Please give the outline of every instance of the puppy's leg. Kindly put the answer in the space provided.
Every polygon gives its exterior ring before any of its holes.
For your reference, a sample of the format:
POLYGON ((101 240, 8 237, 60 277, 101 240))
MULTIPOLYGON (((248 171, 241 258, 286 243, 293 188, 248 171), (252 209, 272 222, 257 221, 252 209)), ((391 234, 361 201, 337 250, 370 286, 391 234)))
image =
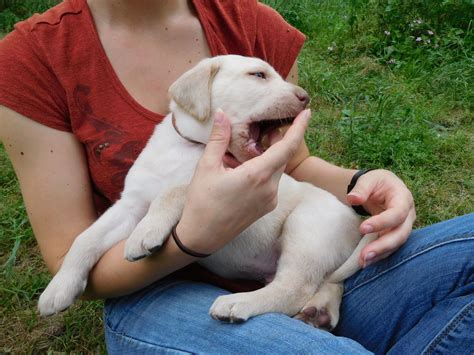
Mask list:
POLYGON ((378 233, 372 233, 363 236, 357 246, 347 260, 335 271, 329 276, 328 281, 335 283, 343 282, 346 279, 350 277, 358 271, 360 270, 360 266, 358 260, 361 252, 363 248, 378 237, 378 233))
POLYGON ((312 225, 314 218, 308 218, 305 206, 298 206, 287 219, 280 237, 281 243, 281 252, 274 280, 263 288, 253 292, 228 295, 217 298, 210 310, 210 315, 215 319, 233 322, 242 322, 253 316, 269 312, 280 312, 291 316, 297 313, 314 294, 328 272, 332 271, 332 266, 330 260, 336 258, 331 251, 335 249, 326 245, 331 243, 331 235, 327 235, 324 228, 319 231, 312 225))
POLYGON ((54 314, 64 310, 72 304, 76 298, 80 296, 86 287, 89 272, 103 254, 120 241, 128 237, 146 210, 148 202, 133 200, 121 199, 110 208, 93 224, 78 236, 74 241, 69 251, 66 255, 59 271, 54 277, 40 297, 38 307, 41 315, 45 316, 54 314))
POLYGON ((300 320, 301 320, 308 324, 312 325, 317 328, 324 329, 330 331, 337 325, 339 318, 339 310, 342 299, 343 289, 343 283, 333 283, 326 281, 323 284, 314 296, 306 303, 301 311, 293 317, 300 320))
POLYGON ((377 234, 373 233, 364 236, 347 260, 335 271, 329 276, 321 287, 313 297, 307 302, 303 308, 294 318, 302 320, 306 323, 318 328, 325 329, 330 331, 336 327, 339 319, 339 310, 342 299, 343 291, 343 281, 351 276, 360 269, 358 258, 362 249, 369 243, 377 238, 377 234))
POLYGON ((151 204, 146 216, 142 219, 126 242, 124 255, 127 260, 132 261, 138 260, 149 255, 161 247, 170 235, 172 227, 179 221, 184 207, 186 192, 186 186, 180 186, 171 189, 168 193, 155 199, 151 204))
POLYGON ((245 321, 251 317, 265 313, 274 312, 284 313, 291 316, 298 312, 310 298, 314 293, 318 284, 301 274, 301 264, 294 262, 290 268, 286 265, 284 269, 279 266, 276 274, 274 280, 263 288, 252 292, 240 293, 222 296, 218 297, 210 308, 210 315, 215 319, 235 323, 239 323, 245 321))

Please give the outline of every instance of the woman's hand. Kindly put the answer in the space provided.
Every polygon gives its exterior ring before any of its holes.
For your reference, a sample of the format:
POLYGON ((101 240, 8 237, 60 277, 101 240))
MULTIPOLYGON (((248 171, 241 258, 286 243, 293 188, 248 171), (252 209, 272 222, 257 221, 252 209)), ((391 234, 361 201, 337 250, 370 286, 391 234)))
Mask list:
POLYGON ((252 159, 232 169, 225 166, 223 161, 229 142, 231 130, 230 123, 223 112, 216 112, 214 125, 209 142, 199 163, 187 192, 186 201, 182 217, 177 227, 177 234, 185 246, 197 252, 206 253, 211 253, 222 247, 259 218, 273 210, 277 205, 277 197, 279 181, 288 162, 296 152, 303 139, 310 115, 310 111, 306 110, 299 114, 285 136, 275 143, 260 156, 252 159))
POLYGON ((347 196, 348 202, 352 205, 362 205, 372 216, 363 222, 360 227, 361 234, 366 234, 374 232, 378 233, 379 238, 368 245, 363 249, 359 258, 359 263, 364 267, 386 257, 395 251, 404 244, 411 232, 416 216, 415 208, 413 198, 411 193, 403 182, 394 174, 389 171, 380 169, 371 171, 361 176, 353 189, 347 196))

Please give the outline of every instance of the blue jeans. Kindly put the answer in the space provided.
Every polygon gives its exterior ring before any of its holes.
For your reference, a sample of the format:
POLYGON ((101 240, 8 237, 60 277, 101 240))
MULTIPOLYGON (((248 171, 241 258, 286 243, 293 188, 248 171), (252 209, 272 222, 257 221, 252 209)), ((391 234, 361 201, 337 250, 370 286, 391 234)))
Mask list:
POLYGON ((242 324, 227 324, 214 320, 208 315, 208 311, 215 298, 228 292, 212 285, 168 278, 132 295, 106 301, 105 311, 106 343, 110 354, 167 354, 190 353, 213 354, 237 353, 242 354, 291 354, 295 353, 328 354, 365 354, 370 352, 396 354, 474 354, 474 213, 414 231, 405 245, 393 255, 359 272, 345 282, 345 292, 342 303, 340 323, 332 334, 312 327, 285 315, 273 313, 255 317, 242 324))

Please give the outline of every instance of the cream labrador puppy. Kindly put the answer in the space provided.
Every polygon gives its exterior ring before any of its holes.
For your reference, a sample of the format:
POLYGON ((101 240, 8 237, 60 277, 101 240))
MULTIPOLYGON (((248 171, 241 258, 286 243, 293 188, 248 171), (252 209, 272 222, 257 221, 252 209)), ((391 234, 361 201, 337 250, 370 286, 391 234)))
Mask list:
MULTIPOLYGON (((180 77, 169 89, 171 98, 170 113, 156 128, 151 138, 128 173, 121 198, 92 225, 76 238, 57 273, 39 299, 39 310, 42 315, 50 315, 68 308, 85 289, 89 272, 101 256, 115 244, 126 238, 125 258, 134 261, 150 254, 164 243, 179 220, 184 206, 186 187, 190 182, 197 164, 208 141, 213 124, 212 117, 219 107, 231 118, 232 134, 229 150, 239 161, 245 161, 263 153, 265 144, 262 140, 272 129, 290 121, 308 104, 308 96, 304 90, 283 80, 271 66, 260 59, 230 55, 206 59, 180 77)), ((292 316, 305 309, 316 310, 317 317, 306 317, 308 311, 300 313, 298 317, 321 327, 332 328, 337 324, 342 293, 342 281, 358 269, 357 258, 361 248, 375 236, 360 237, 358 230, 360 221, 354 212, 331 194, 307 183, 298 182, 287 175, 282 175, 279 187, 277 208, 253 224, 219 251, 199 262, 213 272, 227 278, 243 278, 269 281, 265 287, 253 292, 232 294, 217 298, 210 310, 211 317, 224 321, 239 322, 266 312, 280 312, 292 316)))

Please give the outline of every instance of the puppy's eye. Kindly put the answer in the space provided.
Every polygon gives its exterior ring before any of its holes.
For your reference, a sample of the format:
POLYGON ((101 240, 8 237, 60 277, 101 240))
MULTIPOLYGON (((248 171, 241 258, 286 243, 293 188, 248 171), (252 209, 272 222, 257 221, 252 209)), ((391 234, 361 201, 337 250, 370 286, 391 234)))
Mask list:
POLYGON ((261 79, 266 79, 266 76, 264 72, 252 72, 248 74, 251 75, 261 79))

